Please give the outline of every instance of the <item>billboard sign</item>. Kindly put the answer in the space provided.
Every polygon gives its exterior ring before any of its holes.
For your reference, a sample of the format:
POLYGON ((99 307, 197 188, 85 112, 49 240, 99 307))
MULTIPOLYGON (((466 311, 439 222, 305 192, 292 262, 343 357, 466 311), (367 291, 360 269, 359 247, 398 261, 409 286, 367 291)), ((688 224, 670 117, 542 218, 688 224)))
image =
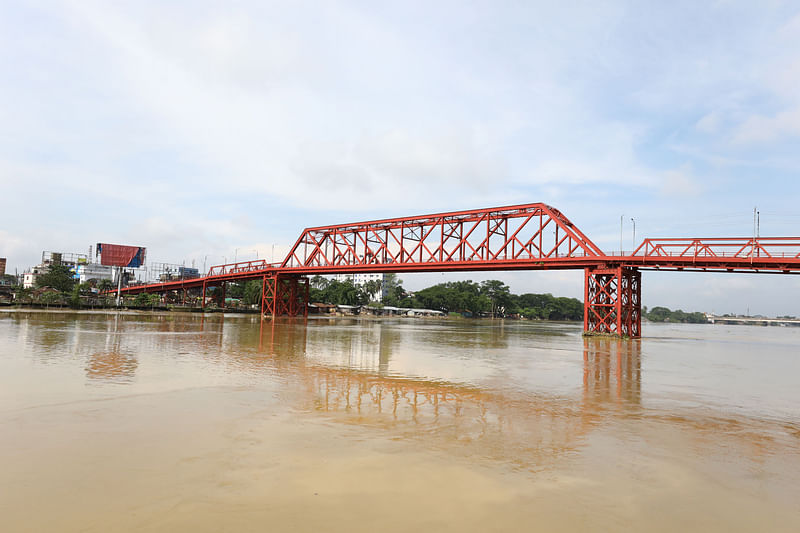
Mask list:
POLYGON ((130 246, 102 243, 98 243, 96 247, 96 255, 100 256, 100 265, 134 268, 140 267, 144 264, 146 255, 146 248, 142 247, 130 246))

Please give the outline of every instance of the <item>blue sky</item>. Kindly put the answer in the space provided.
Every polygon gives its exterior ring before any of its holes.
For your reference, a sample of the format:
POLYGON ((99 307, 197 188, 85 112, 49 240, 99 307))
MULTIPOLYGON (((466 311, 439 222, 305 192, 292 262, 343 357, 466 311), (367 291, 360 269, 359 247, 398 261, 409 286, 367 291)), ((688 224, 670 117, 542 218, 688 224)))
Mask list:
MULTIPOLYGON (((623 242, 630 243, 634 217, 637 237, 750 236, 753 207, 760 209, 762 235, 800 235, 800 89, 800 5, 796 2, 435 2, 47 2, 0 2, 0 183, 4 200, 0 216, 0 256, 8 257, 10 271, 36 264, 43 250, 82 251, 98 241, 147 246, 149 261, 215 263, 228 259, 282 254, 305 226, 528 202, 545 202, 560 209, 604 250, 619 248, 619 216, 624 216, 623 242)), ((696 310, 800 315, 800 279, 793 276, 647 274, 644 283, 644 304, 696 310)), ((582 297, 582 272, 496 274, 517 292, 534 291, 582 297)), ((406 285, 415 289, 451 276, 406 276, 406 285)))

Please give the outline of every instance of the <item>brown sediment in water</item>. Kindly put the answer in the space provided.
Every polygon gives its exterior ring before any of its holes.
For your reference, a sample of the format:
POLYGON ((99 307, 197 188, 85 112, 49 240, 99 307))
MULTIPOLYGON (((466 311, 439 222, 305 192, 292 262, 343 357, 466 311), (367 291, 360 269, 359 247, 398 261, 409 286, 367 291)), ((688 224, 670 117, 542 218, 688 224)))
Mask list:
POLYGON ((478 326, 468 323, 321 321, 280 321, 265 325, 248 317, 224 318, 30 314, 16 319, 0 319, 0 530, 117 531, 348 531, 420 529, 450 531, 572 531, 623 530, 795 531, 800 523, 800 421, 790 413, 793 334, 776 341, 754 338, 770 355, 769 361, 751 358, 747 344, 695 329, 652 330, 644 341, 582 339, 578 327, 541 325, 478 326), (677 354, 693 349, 694 367, 677 354), (661 339, 653 331, 669 331, 661 339))

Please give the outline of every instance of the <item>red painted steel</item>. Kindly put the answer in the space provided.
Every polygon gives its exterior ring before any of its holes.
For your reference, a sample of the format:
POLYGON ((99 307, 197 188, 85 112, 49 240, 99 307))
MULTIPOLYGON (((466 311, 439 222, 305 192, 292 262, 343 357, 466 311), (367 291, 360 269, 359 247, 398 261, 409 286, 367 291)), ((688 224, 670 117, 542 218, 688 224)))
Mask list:
POLYGON ((741 272, 776 271, 786 273, 800 273, 800 237, 743 237, 741 238, 681 238, 645 239, 631 256, 613 258, 631 266, 678 270, 734 271, 741 272))
POLYGON ((308 278, 276 274, 272 276, 264 276, 262 284, 262 315, 268 315, 273 317, 285 315, 292 317, 300 315, 307 316, 308 308, 308 297, 309 291, 308 278))
POLYGON ((585 268, 584 325, 584 331, 633 337, 639 337, 641 333, 641 273, 635 268, 618 266, 614 268, 585 268))
POLYGON ((610 255, 603 252, 558 210, 544 203, 529 204, 317 227, 305 229, 281 264, 271 264, 261 260, 212 266, 205 277, 124 288, 122 293, 185 291, 223 285, 229 281, 262 280, 262 314, 298 316, 307 312, 308 292, 307 275, 366 272, 433 272, 507 270, 585 269, 584 330, 637 337, 641 334, 641 270, 668 270, 779 273, 800 273, 800 237, 646 239, 629 255, 610 255))
POLYGON ((311 228, 305 229, 281 265, 281 270, 314 273, 358 272, 394 272, 502 270, 534 268, 581 268, 586 264, 594 264, 604 253, 561 213, 555 208, 539 203, 497 208, 466 211, 311 228))
POLYGON ((262 259, 256 260, 219 265, 211 266, 207 275, 210 276, 220 276, 234 274, 242 274, 254 272, 262 272, 265 270, 272 268, 277 268, 278 264, 271 264, 262 259))

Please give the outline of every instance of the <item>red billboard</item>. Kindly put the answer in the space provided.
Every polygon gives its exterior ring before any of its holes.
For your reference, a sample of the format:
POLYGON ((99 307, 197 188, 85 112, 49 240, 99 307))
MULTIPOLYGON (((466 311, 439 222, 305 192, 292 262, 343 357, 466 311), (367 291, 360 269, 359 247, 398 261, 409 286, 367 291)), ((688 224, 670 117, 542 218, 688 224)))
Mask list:
POLYGON ((146 248, 142 247, 130 246, 102 243, 98 243, 96 249, 96 255, 100 256, 100 262, 102 265, 134 268, 142 266, 145 262, 146 248))

